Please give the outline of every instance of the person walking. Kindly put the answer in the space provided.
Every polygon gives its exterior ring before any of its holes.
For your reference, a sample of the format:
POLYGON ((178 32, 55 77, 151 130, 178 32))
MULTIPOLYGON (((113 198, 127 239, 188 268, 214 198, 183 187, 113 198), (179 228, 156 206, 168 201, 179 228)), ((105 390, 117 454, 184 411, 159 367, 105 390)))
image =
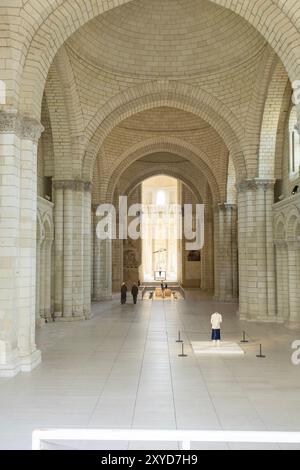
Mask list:
POLYGON ((161 286, 162 296, 164 299, 165 291, 165 286, 163 282, 161 282, 161 286))
POLYGON ((138 304, 137 303, 138 296, 139 290, 138 286, 134 282, 132 289, 131 293, 132 293, 134 305, 138 304))
POLYGON ((127 293, 128 291, 126 283, 124 282, 121 287, 121 303, 122 305, 126 304, 127 300, 127 293))

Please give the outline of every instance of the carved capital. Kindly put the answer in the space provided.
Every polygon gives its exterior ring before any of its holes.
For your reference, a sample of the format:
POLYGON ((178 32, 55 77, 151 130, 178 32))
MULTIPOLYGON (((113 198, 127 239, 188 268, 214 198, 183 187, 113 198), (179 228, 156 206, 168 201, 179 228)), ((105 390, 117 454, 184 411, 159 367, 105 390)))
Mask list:
POLYGON ((220 211, 224 212, 233 211, 237 210, 237 206, 236 204, 228 203, 224 203, 222 204, 218 204, 215 208, 216 211, 220 211))
POLYGON ((2 111, 0 111, 0 133, 3 134, 7 134, 5 133, 11 134, 13 133, 18 135, 19 137, 20 131, 20 121, 18 115, 13 113, 9 113, 2 111))
POLYGON ((221 212, 225 212, 230 213, 228 212, 233 212, 237 211, 237 205, 235 204, 230 204, 224 203, 226 204, 218 204, 218 205, 214 207, 214 212, 217 213, 221 212))
POLYGON ((91 192, 92 190, 92 183, 90 182, 85 182, 84 185, 84 191, 87 192, 91 192))
POLYGON ((61 180, 53 180, 53 189, 56 190, 64 190, 68 183, 67 181, 61 180))
POLYGON ((287 247, 287 243, 286 240, 282 239, 276 239, 275 238, 274 243, 277 248, 281 248, 282 249, 287 247))
POLYGON ((69 190, 79 192, 90 192, 91 190, 92 184, 89 182, 87 182, 79 180, 54 180, 53 182, 53 186, 55 190, 69 190))
POLYGON ((262 189, 266 191, 272 189, 274 189, 275 180, 271 179, 265 179, 256 178, 252 179, 244 180, 237 184, 237 190, 240 192, 245 192, 245 191, 262 189))
POLYGON ((27 118, 23 118, 22 120, 21 118, 21 138, 23 139, 30 140, 36 143, 38 142, 44 129, 44 128, 39 122, 32 119, 27 118))
POLYGON ((300 122, 299 120, 295 126, 295 129, 299 135, 300 137, 300 122))
POLYGON ((288 249, 292 252, 298 251, 300 247, 300 241, 296 240, 294 240, 288 239, 287 242, 288 249))
POLYGON ((275 242, 276 247, 287 250, 292 253, 299 251, 300 247, 300 242, 299 240, 289 239, 275 239, 274 244, 275 242))
POLYGON ((42 125, 36 120, 21 116, 17 114, 0 111, 0 134, 15 134, 21 139, 31 140, 32 142, 37 143, 44 129, 42 125))

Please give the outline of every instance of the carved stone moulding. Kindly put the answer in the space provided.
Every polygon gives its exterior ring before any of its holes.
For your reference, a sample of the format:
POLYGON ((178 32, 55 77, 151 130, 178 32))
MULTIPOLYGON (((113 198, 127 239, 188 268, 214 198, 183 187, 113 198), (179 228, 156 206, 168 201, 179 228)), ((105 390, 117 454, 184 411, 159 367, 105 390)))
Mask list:
POLYGON ((237 184, 237 188, 239 192, 244 192, 250 190, 264 189, 266 191, 274 188, 275 180, 273 179, 267 179, 253 178, 255 179, 250 179, 244 180, 240 182, 237 184))
POLYGON ((225 212, 232 211, 232 212, 237 210, 237 204, 227 203, 223 203, 221 204, 217 204, 219 205, 215 206, 215 211, 218 212, 218 211, 225 212))
POLYGON ((15 113, 11 113, 0 111, 0 134, 13 134, 17 135, 20 139, 29 140, 35 143, 37 143, 44 129, 42 125, 37 121, 33 119, 15 113))
POLYGON ((59 190, 69 190, 79 192, 91 192, 92 187, 92 183, 80 180, 55 180, 54 179, 53 184, 54 189, 59 190))

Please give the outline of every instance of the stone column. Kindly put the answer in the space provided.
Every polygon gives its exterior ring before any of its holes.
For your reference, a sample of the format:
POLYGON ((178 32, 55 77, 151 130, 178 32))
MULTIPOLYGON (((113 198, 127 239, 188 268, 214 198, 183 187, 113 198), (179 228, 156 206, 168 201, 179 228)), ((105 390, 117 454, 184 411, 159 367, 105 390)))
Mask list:
POLYGON ((95 301, 99 301, 101 297, 100 274, 100 245, 99 240, 98 240, 96 235, 96 231, 98 220, 96 213, 98 205, 93 208, 94 213, 93 222, 94 242, 93 265, 93 300, 95 301))
POLYGON ((41 244, 40 259, 40 272, 39 287, 40 285, 39 294, 39 317, 42 319, 46 318, 45 317, 45 299, 46 277, 46 242, 44 238, 41 244))
POLYGON ((214 220, 215 222, 214 229, 215 251, 215 298, 220 301, 236 301, 238 296, 238 289, 237 285, 238 275, 237 244, 237 207, 233 204, 221 204, 215 210, 214 220))
POLYGON ((54 317, 57 319, 63 317, 63 271, 64 225, 64 206, 63 208, 64 194, 63 186, 58 182, 54 182, 53 186, 54 190, 54 231, 55 235, 54 246, 54 317))
POLYGON ((93 204, 91 207, 91 219, 90 223, 91 227, 91 237, 90 256, 90 261, 91 259, 90 268, 91 268, 90 275, 91 295, 91 299, 93 299, 94 295, 93 288, 94 290, 94 280, 93 282, 94 276, 94 245, 95 241, 94 224, 94 213, 93 204))
POLYGON ((275 250, 273 240, 273 219, 274 187, 274 180, 255 179, 251 180, 245 180, 238 185, 238 203, 239 221, 238 225, 239 229, 239 266, 240 288, 240 315, 242 319, 254 321, 278 321, 276 310, 275 297, 275 250))
POLYGON ((213 222, 211 214, 211 211, 207 212, 205 208, 205 237, 204 246, 201 253, 201 289, 205 291, 212 291, 214 288, 214 256, 213 252, 214 248, 213 241, 213 222))
POLYGON ((51 307, 51 270, 52 248, 52 240, 50 239, 46 239, 45 242, 45 291, 44 312, 44 316, 45 320, 50 320, 52 316, 51 307))
POLYGON ((22 117, 12 113, 0 112, 0 263, 0 376, 12 376, 21 371, 29 371, 41 362, 41 353, 36 349, 35 340, 36 274, 36 258, 37 176, 37 143, 42 131, 42 126, 36 121, 22 117))
POLYGON ((43 129, 41 125, 32 120, 27 119, 23 119, 22 128, 21 150, 20 193, 20 225, 19 248, 19 272, 20 276, 18 285, 19 289, 19 307, 20 311, 18 329, 18 345, 21 367, 21 369, 29 371, 41 361, 41 353, 36 349, 35 336, 36 274, 36 245, 37 203, 37 153, 38 141, 43 129))
POLYGON ((285 241, 281 240, 275 240, 276 260, 276 286, 277 304, 277 308, 278 318, 282 319, 282 321, 287 321, 289 318, 289 312, 288 273, 288 262, 287 245, 285 241))
POLYGON ((36 327, 39 328, 43 325, 43 321, 40 315, 40 293, 41 273, 41 247, 42 241, 40 237, 37 240, 37 251, 36 272, 36 327))
POLYGON ((73 234, 72 252, 72 316, 80 318, 84 318, 84 291, 83 287, 84 279, 84 274, 83 269, 85 260, 83 251, 84 249, 84 193, 82 185, 74 186, 73 196, 72 213, 72 230, 73 234))
POLYGON ((95 244, 95 256, 94 263, 95 261, 94 274, 94 300, 97 301, 110 300, 112 297, 112 244, 111 240, 100 240, 96 239, 95 244))
MULTIPOLYGON (((94 245, 94 290, 93 288, 94 296, 94 300, 97 301, 110 300, 112 297, 112 240, 99 240, 96 235, 94 245)), ((95 213, 94 218, 94 232, 96 233, 97 224, 100 220, 95 213)))
MULTIPOLYGON (((123 247, 124 241, 118 238, 112 241, 112 292, 116 293, 120 293, 120 287, 123 281, 123 247)), ((119 232, 119 224, 118 222, 116 228, 118 234, 119 232)))
POLYGON ((84 264, 83 265, 83 270, 84 274, 83 279, 83 287, 84 315, 86 319, 92 318, 91 305, 91 293, 92 289, 91 268, 92 256, 91 258, 92 236, 91 209, 91 184, 87 182, 84 186, 84 225, 83 232, 84 236, 83 253, 84 264))
POLYGON ((299 241, 288 241, 287 245, 288 253, 288 283, 289 305, 289 318, 290 322, 300 322, 300 314, 299 291, 299 273, 298 269, 299 257, 299 251, 300 247, 299 245, 299 241))
POLYGON ((55 197, 55 265, 58 277, 56 281, 55 294, 55 316, 58 320, 65 321, 70 321, 81 320, 90 318, 91 305, 90 270, 90 248, 91 226, 90 220, 91 208, 91 184, 77 180, 54 181, 55 197))
MULTIPOLYGON (((76 316, 73 310, 73 256, 75 259, 75 246, 73 246, 73 192, 72 181, 70 184, 66 184, 64 190, 63 223, 63 318, 65 321, 72 320, 76 316)), ((76 227, 74 231, 75 234, 76 227)))

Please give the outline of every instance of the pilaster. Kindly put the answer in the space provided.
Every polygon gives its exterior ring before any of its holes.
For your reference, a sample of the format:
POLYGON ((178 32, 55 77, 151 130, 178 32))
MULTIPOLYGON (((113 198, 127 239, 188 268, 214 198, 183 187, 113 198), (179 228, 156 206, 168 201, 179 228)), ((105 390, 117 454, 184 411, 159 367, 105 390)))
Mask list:
POLYGON ((275 259, 273 227, 274 180, 262 179, 244 180, 238 184, 239 242, 239 262, 240 284, 240 315, 243 320, 273 322, 279 321, 276 308, 275 277, 275 259))
POLYGON ((43 128, 37 121, 12 113, 0 112, 0 210, 1 214, 0 223, 0 331, 0 376, 12 376, 21 371, 28 371, 35 367, 41 360, 41 355, 35 343, 36 273, 36 238, 37 196, 36 192, 37 158, 37 144, 43 128))
POLYGON ((238 295, 238 271, 237 248, 237 206, 234 204, 220 204, 215 208, 214 215, 215 261, 215 296, 216 300, 230 302, 237 301, 238 295))
POLYGON ((91 255, 90 251, 91 237, 91 183, 79 180, 55 180, 53 185, 55 196, 55 267, 56 280, 55 291, 55 316, 57 320, 66 321, 72 321, 89 319, 91 316, 91 290, 90 271, 91 255))

